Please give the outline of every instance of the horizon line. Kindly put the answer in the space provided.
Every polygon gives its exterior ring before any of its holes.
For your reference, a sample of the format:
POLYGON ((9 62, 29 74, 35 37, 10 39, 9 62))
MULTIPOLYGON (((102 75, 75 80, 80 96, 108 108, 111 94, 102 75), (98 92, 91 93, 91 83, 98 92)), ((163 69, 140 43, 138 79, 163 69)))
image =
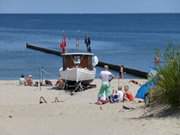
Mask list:
POLYGON ((80 14, 84 15, 88 14, 86 15, 91 14, 180 14, 180 12, 143 12, 145 13, 141 12, 130 12, 124 13, 126 12, 120 13, 105 13, 107 12, 103 13, 45 13, 47 12, 42 13, 38 12, 40 13, 37 12, 37 13, 32 12, 34 13, 27 12, 23 13, 18 12, 16 13, 7 12, 9 13, 0 13, 1 14, 77 14, 82 15, 80 14))

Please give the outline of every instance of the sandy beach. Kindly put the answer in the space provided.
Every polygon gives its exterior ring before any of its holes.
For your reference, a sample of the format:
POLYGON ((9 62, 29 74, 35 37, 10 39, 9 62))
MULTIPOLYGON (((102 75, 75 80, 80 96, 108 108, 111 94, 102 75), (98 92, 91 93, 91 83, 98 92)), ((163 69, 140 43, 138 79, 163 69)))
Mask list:
MULTIPOLYGON (((18 85, 18 81, 0 81, 0 135, 67 135, 116 135, 120 134, 125 135, 180 135, 180 123, 179 118, 175 117, 157 118, 140 118, 143 114, 145 110, 144 107, 144 103, 131 102, 99 105, 94 104, 97 99, 97 94, 101 84, 99 79, 97 79, 92 83, 97 85, 97 87, 80 92, 75 93, 72 97, 69 93, 62 90, 55 90, 48 87, 43 86, 41 89, 37 87, 21 86, 18 85), (39 104, 39 99, 42 95, 47 101, 47 104, 39 104), (123 104, 136 108, 132 110, 126 110, 122 108, 123 104), (53 102, 57 96, 57 98, 61 101, 57 103, 53 102)), ((140 86, 136 84, 130 83, 129 80, 123 80, 119 83, 122 85, 128 84, 135 95, 137 90, 140 86)), ((118 85, 118 81, 114 79, 111 83, 112 87, 116 89, 118 85)), ((140 80, 139 78, 138 82, 142 84, 147 80, 140 80)))

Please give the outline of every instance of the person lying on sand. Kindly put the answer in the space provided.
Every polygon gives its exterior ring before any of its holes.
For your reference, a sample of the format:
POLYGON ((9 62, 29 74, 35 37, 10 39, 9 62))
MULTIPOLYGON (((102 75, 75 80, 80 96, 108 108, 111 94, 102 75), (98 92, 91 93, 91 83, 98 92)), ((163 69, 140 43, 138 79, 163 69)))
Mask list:
POLYGON ((137 81, 133 80, 129 80, 129 82, 130 82, 137 85, 142 85, 137 81))

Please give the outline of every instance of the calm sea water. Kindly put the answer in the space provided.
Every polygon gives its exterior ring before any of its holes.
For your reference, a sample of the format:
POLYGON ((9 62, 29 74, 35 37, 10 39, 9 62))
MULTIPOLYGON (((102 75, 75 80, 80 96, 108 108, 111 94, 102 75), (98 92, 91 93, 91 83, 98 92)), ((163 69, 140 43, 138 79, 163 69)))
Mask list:
POLYGON ((25 48, 26 42, 37 44, 37 45, 49 48, 58 49, 58 45, 64 31, 68 38, 69 44, 68 46, 69 50, 75 49, 75 40, 78 36, 80 39, 80 46, 81 50, 86 50, 83 41, 84 34, 88 32, 90 34, 92 41, 92 50, 101 60, 116 64, 123 64, 126 66, 148 71, 153 64, 153 58, 156 47, 164 50, 168 43, 172 42, 180 46, 180 14, 87 14, 89 15, 83 14, 0 14, 0 79, 17 79, 22 74, 32 74, 34 78, 39 78, 39 68, 42 67, 47 71, 44 76, 47 78, 58 78, 58 70, 61 65, 61 58, 59 57, 34 51, 25 48))

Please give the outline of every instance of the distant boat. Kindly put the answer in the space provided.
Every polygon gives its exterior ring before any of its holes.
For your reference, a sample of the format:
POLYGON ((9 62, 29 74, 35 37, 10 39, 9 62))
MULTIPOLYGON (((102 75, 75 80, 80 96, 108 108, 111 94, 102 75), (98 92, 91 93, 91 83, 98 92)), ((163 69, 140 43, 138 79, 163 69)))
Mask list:
POLYGON ((71 84, 75 84, 75 85, 80 83, 80 84, 84 85, 88 85, 89 83, 93 81, 96 75, 96 71, 95 66, 98 62, 96 55, 95 58, 93 53, 85 53, 79 52, 77 53, 66 53, 62 54, 63 60, 63 66, 60 70, 60 78, 66 83, 66 87, 67 87, 71 84))

